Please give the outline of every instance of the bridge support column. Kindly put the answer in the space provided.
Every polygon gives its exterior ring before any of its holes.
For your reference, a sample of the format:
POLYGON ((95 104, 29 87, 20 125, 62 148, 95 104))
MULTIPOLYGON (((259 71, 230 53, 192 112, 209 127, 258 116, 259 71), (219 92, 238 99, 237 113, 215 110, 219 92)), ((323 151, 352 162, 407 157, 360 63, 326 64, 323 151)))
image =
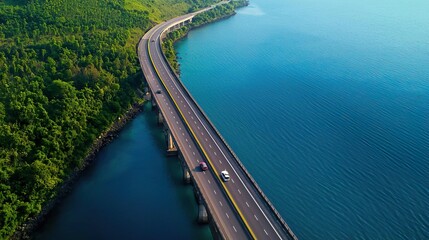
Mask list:
POLYGON ((179 157, 182 167, 183 179, 184 183, 188 184, 191 183, 191 177, 188 166, 187 165, 184 159, 184 156, 179 151, 178 155, 178 159, 179 157))
POLYGON ((195 185, 194 187, 194 194, 196 201, 198 205, 198 211, 197 222, 200 223, 208 223, 209 221, 208 213, 205 206, 204 201, 199 190, 195 185))
POLYGON ((191 183, 191 178, 189 170, 185 165, 184 163, 182 167, 183 171, 183 179, 184 183, 188 184, 191 183))
POLYGON ((173 137, 170 130, 168 129, 165 130, 166 134, 167 150, 167 156, 172 156, 177 155, 178 151, 175 145, 173 137))
POLYGON ((208 223, 208 215, 205 205, 202 203, 200 203, 198 207, 198 222, 201 223, 208 223))
POLYGON ((158 125, 159 125, 163 124, 164 120, 164 118, 161 112, 162 111, 158 111, 158 114, 157 119, 158 125))
POLYGON ((151 101, 152 109, 155 109, 157 106, 156 100, 152 97, 151 96, 151 101))
POLYGON ((152 98, 152 96, 147 86, 146 88, 145 86, 144 91, 144 98, 146 101, 150 101, 152 98))

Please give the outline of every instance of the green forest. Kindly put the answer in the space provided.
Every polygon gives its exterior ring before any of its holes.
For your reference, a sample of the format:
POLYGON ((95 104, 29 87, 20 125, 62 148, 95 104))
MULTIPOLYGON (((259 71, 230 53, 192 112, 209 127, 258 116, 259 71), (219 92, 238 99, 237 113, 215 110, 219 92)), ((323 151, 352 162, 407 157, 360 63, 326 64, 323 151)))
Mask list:
POLYGON ((136 45, 139 39, 151 26, 162 20, 204 7, 218 1, 214 0, 1 0, 0 5, 0 239, 7 239, 30 217, 36 216, 47 202, 55 197, 62 184, 73 171, 80 168, 94 141, 104 131, 135 102, 139 100, 137 90, 142 84, 142 75, 136 52, 136 45))

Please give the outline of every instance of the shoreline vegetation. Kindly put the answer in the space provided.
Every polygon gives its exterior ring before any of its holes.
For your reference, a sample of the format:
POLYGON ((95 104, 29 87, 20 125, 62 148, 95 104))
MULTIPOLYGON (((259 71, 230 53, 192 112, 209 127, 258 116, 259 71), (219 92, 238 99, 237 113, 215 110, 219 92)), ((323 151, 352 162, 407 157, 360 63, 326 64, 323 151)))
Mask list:
POLYGON ((218 2, 218 0, 159 0, 155 2, 150 0, 28 0, 6 0, 0 2, 0 239, 27 239, 49 213, 61 200, 72 187, 80 172, 93 162, 96 153, 116 136, 125 123, 136 115, 144 102, 142 98, 143 79, 136 52, 136 46, 143 33, 159 22, 218 2))
POLYGON ((100 134, 99 138, 96 139, 91 146, 89 152, 83 161, 83 165, 78 168, 75 168, 71 174, 65 179, 55 197, 44 205, 41 212, 36 217, 28 219, 25 223, 18 227, 11 239, 31 239, 35 230, 42 225, 49 216, 49 215, 56 206, 62 202, 62 201, 73 188, 74 183, 79 180, 81 173, 93 164, 97 155, 97 153, 117 138, 119 134, 129 121, 135 118, 144 108, 145 101, 141 101, 140 103, 135 103, 122 115, 108 128, 108 130, 100 134))
POLYGON ((222 20, 230 17, 236 14, 235 9, 249 5, 249 0, 235 0, 225 4, 219 5, 212 9, 206 12, 196 15, 193 19, 191 23, 167 34, 165 38, 162 42, 162 49, 167 60, 170 65, 176 74, 180 75, 180 66, 177 60, 177 53, 174 47, 174 43, 187 36, 190 30, 203 26, 207 24, 222 20))

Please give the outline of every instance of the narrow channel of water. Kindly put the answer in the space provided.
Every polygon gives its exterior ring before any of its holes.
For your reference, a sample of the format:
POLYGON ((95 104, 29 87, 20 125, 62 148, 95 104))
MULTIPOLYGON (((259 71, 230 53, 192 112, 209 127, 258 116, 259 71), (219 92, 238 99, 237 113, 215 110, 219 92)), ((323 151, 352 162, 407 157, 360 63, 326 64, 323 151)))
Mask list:
POLYGON ((157 126, 155 115, 146 105, 145 112, 139 115, 126 126, 115 141, 100 151, 95 162, 82 176, 76 184, 73 190, 55 210, 42 227, 36 234, 35 239, 69 240, 82 239, 211 239, 211 233, 208 225, 199 225, 196 220, 198 210, 194 197, 192 186, 183 184, 180 161, 175 157, 167 158, 165 151, 166 147, 162 129, 157 126))

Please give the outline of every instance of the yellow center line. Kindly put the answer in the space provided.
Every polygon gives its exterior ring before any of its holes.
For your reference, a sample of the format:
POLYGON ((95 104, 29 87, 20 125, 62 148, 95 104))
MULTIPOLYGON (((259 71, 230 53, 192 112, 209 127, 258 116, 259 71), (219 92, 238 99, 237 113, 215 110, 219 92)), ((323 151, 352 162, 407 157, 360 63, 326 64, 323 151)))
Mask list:
POLYGON ((229 198, 233 204, 238 213, 245 225, 251 235, 253 239, 257 239, 253 231, 244 217, 241 211, 232 197, 229 191, 226 187, 225 183, 221 180, 217 170, 216 169, 205 150, 202 146, 196 135, 189 124, 174 98, 161 76, 156 66, 155 65, 150 52, 150 38, 153 36, 150 36, 148 40, 148 54, 152 64, 158 76, 174 103, 179 112, 192 134, 194 138, 197 142, 204 155, 215 173, 215 176, 218 178, 222 185, 229 198))

